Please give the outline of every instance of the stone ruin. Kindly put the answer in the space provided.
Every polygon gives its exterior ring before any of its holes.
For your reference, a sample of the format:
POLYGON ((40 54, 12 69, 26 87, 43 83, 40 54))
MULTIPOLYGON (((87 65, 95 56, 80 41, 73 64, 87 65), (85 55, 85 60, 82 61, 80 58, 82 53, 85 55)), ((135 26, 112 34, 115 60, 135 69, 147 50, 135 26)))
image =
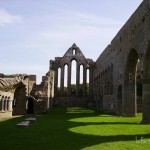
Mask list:
POLYGON ((36 76, 34 75, 27 75, 23 74, 9 75, 0 74, 0 118, 9 117, 13 115, 17 115, 34 114, 32 113, 37 114, 46 113, 50 108, 50 101, 52 98, 54 94, 53 88, 54 82, 54 73, 53 71, 49 71, 46 75, 47 76, 44 76, 40 85, 36 85, 36 76))
POLYGON ((87 106, 90 101, 92 98, 93 94, 92 90, 93 86, 93 74, 95 62, 91 59, 86 59, 79 47, 74 43, 68 50, 63 57, 56 57, 55 60, 51 60, 50 63, 50 70, 54 70, 55 74, 54 93, 54 105, 61 106, 87 106), (76 84, 75 82, 76 87, 74 92, 72 92, 72 85, 71 81, 73 77, 72 76, 73 72, 72 71, 73 64, 72 63, 74 59, 76 63, 75 73, 76 75, 76 84), (89 70, 89 87, 87 87, 87 74, 87 70, 89 70), (64 85, 65 87, 64 81, 65 75, 67 78, 67 84, 65 88, 64 85), (60 87, 58 87, 58 78, 60 78, 60 87), (81 73, 82 75, 83 79, 83 83, 80 82, 81 78, 81 73), (60 77, 58 77, 58 71, 60 68, 60 77), (65 72, 65 65, 67 68, 67 72, 65 72), (82 73, 81 70, 81 66, 83 66, 83 68, 82 73), (87 93, 87 88, 89 88, 89 93, 87 93))
POLYGON ((12 75, 8 76, 1 74, 0 77, 0 118, 15 115, 30 113, 35 113, 35 114, 47 112, 53 106, 86 106, 95 107, 100 110, 120 116, 136 116, 138 112, 142 112, 142 123, 150 123, 150 50, 150 0, 144 0, 141 4, 125 24, 98 58, 95 63, 92 59, 86 59, 82 52, 76 44, 73 44, 68 50, 63 57, 55 57, 55 60, 51 60, 49 72, 43 78, 41 85, 36 85, 36 76, 32 75, 12 75), (71 63, 75 60, 76 62, 76 78, 75 89, 72 88, 71 77, 71 63), (83 84, 80 83, 80 67, 83 66, 83 84), (67 66, 67 85, 64 84, 65 68, 67 66), (87 85, 87 70, 89 70, 89 82, 87 85), (58 77, 58 70, 61 70, 60 77, 58 77), (89 88, 88 92, 87 94, 87 88, 89 88))
POLYGON ((101 110, 106 112, 113 113, 120 116, 136 116, 138 112, 142 112, 143 116, 142 117, 142 123, 150 123, 150 62, 150 0, 144 0, 141 4, 128 20, 106 48, 98 58, 96 62, 96 66, 94 70, 94 77, 93 75, 94 84, 93 89, 94 89, 93 93, 94 99, 96 103, 97 108, 101 110))

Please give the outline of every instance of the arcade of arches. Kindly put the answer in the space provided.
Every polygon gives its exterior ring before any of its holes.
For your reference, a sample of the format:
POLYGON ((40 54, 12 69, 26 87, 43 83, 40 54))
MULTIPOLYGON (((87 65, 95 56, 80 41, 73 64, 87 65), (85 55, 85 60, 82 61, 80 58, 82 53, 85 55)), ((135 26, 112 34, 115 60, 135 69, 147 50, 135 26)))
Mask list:
POLYGON ((93 92, 95 101, 96 101, 97 108, 107 112, 113 113, 122 116, 136 116, 138 112, 142 112, 143 116, 142 119, 142 123, 150 123, 150 62, 150 0, 144 0, 135 12, 129 19, 113 39, 110 45, 108 45, 97 60, 96 65, 93 76, 94 80, 93 92))

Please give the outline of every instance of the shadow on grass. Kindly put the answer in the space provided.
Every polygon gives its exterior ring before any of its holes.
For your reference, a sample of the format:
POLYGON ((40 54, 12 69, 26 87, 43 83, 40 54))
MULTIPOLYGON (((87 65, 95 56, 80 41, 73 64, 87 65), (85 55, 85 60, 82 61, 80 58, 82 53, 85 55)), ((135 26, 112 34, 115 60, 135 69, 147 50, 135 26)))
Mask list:
POLYGON ((148 139, 149 135, 150 134, 120 135, 109 135, 111 136, 92 135, 82 134, 69 131, 70 128, 74 128, 76 127, 89 125, 122 124, 135 124, 137 123, 119 122, 76 122, 68 121, 75 118, 90 117, 95 117, 100 115, 99 113, 92 110, 87 113, 85 109, 81 109, 75 110, 75 112, 68 113, 67 114, 68 110, 64 108, 65 109, 54 108, 49 114, 43 115, 36 115, 37 121, 27 128, 17 128, 15 125, 30 116, 26 116, 14 118, 4 121, 0 122, 0 134, 1 138, 0 141, 1 149, 4 150, 50 150, 78 150, 95 145, 103 143, 113 142, 126 141, 134 141, 136 136, 138 138, 143 137, 148 139))

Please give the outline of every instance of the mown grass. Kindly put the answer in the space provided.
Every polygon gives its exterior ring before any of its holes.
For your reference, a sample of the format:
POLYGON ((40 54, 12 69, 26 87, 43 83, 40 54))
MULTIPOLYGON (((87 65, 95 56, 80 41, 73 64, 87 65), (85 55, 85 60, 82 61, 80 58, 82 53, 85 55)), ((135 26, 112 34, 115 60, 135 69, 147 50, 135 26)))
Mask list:
POLYGON ((62 109, 58 108, 54 108, 49 114, 43 115, 37 115, 37 121, 27 128, 17 128, 16 124, 22 121, 29 116, 17 117, 9 119, 0 119, 0 149, 3 150, 65 150, 124 150, 150 150, 150 125, 142 125, 138 123, 141 121, 141 114, 134 118, 120 117, 109 115, 103 114, 99 112, 93 110, 82 108, 64 108, 62 109))

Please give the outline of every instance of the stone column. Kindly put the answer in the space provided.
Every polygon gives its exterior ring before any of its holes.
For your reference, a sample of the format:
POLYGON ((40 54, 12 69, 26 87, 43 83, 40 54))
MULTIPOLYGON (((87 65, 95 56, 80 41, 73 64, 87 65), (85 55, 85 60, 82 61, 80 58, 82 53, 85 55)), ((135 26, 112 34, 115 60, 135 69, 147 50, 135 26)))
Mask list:
POLYGON ((77 62, 77 64, 76 68, 77 66, 76 71, 76 95, 79 96, 79 87, 80 79, 79 81, 80 75, 80 66, 77 62))
POLYGON ((61 96, 65 95, 64 94, 64 66, 62 66, 61 69, 61 96))
POLYGON ((8 110, 8 106, 7 108, 8 104, 8 100, 9 99, 5 98, 5 103, 4 101, 5 105, 5 108, 4 108, 6 112, 8 110))
POLYGON ((68 86, 67 85, 68 88, 68 96, 72 95, 71 94, 71 63, 69 63, 68 66, 68 84, 67 82, 68 86))
POLYGON ((54 92, 54 96, 57 96, 58 90, 58 67, 55 71, 55 76, 54 89, 55 89, 54 92))
POLYGON ((12 100, 8 100, 8 111, 12 111, 12 100))
POLYGON ((83 95, 85 98, 86 94, 86 83, 87 79, 86 81, 87 75, 87 71, 84 65, 83 68, 83 95))
POLYGON ((2 111, 4 111, 4 98, 3 97, 1 101, 2 103, 1 107, 2 105, 2 111))
POLYGON ((0 96, 0 111, 2 111, 2 98, 0 96))
MULTIPOLYGON (((90 93, 89 94, 90 94, 90 97, 92 97, 93 96, 93 70, 92 69, 89 69, 89 90, 90 90, 90 93)), ((101 80, 99 79, 99 80, 101 80)), ((99 81, 99 82, 101 82, 99 81)), ((100 85, 99 86, 100 86, 100 85)))
POLYGON ((150 124, 150 79, 144 79, 143 81, 142 79, 143 87, 143 99, 142 104, 143 110, 142 123, 145 124, 150 124))
POLYGON ((135 116, 137 115, 137 111, 136 96, 136 89, 135 80, 131 81, 125 81, 124 87, 124 91, 123 106, 123 116, 128 116, 130 117, 135 116))

